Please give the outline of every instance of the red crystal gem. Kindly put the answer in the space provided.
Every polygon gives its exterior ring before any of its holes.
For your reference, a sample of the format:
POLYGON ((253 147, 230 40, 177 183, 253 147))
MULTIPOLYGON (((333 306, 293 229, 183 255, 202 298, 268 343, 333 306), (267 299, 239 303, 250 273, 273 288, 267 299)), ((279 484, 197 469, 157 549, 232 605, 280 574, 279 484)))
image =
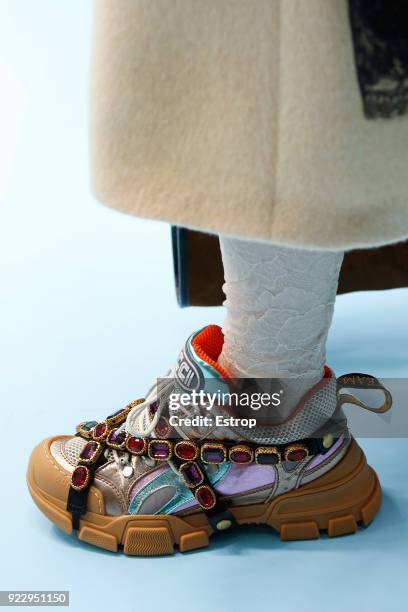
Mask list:
POLYGON ((99 422, 95 427, 93 431, 93 434, 95 438, 100 438, 104 437, 107 433, 108 430, 107 425, 105 422, 99 422))
POLYGON ((87 467, 81 466, 77 466, 73 472, 72 477, 72 484, 74 487, 81 488, 85 486, 89 477, 89 471, 87 467))
POLYGON ((99 446, 98 442, 93 441, 89 441, 83 448, 81 453, 80 454, 80 458, 86 461, 88 461, 92 459, 97 451, 99 447, 99 446))
POLYGON ((252 455, 250 451, 240 447, 241 448, 231 449, 230 454, 230 460, 235 463, 243 464, 250 463, 252 460, 252 455))
POLYGON ((287 452, 285 457, 287 461, 292 462, 299 462, 306 458, 308 453, 308 452, 305 448, 299 447, 297 448, 293 448, 287 452))
POLYGON ((127 441, 126 445, 129 451, 136 454, 140 454, 144 451, 145 445, 145 441, 143 438, 133 437, 135 436, 130 436, 127 441))
POLYGON ((164 416, 161 416, 156 426, 156 432, 159 437, 163 438, 167 437, 170 432, 171 427, 170 426, 167 420, 164 416))
POLYGON ((176 456, 184 460, 192 460, 196 458, 197 454, 197 450, 194 444, 187 442, 180 442, 176 444, 175 450, 176 456))
POLYGON ((201 506, 207 509, 214 507, 216 500, 214 493, 210 487, 203 485, 196 490, 195 495, 197 500, 201 506))

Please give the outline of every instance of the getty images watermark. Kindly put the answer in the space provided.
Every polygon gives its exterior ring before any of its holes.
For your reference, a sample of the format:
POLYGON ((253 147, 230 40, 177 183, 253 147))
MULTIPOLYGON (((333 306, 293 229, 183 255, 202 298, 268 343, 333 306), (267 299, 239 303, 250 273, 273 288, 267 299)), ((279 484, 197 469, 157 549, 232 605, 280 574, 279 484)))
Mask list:
POLYGON ((182 416, 177 412, 184 409, 198 407, 203 410, 210 411, 219 406, 240 406, 255 411, 270 407, 276 407, 281 405, 283 391, 271 393, 263 392, 256 392, 246 393, 242 391, 238 393, 217 391, 212 393, 201 389, 201 390, 192 390, 188 392, 173 393, 169 396, 168 405, 171 412, 169 420, 170 425, 174 427, 180 426, 207 427, 215 424, 217 427, 232 427, 237 426, 246 427, 250 429, 256 426, 257 422, 256 418, 240 418, 224 415, 206 415, 201 414, 193 416, 182 416))

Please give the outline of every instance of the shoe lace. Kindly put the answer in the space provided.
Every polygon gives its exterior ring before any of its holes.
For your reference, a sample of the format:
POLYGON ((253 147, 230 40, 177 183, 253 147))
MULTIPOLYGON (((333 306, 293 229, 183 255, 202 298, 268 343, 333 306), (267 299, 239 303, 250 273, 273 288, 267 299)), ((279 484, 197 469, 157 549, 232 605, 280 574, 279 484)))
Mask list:
POLYGON ((129 413, 124 427, 133 435, 139 437, 147 437, 153 432, 167 404, 168 397, 174 389, 174 368, 170 368, 167 372, 156 380, 149 389, 143 402, 133 407, 129 413), (157 405, 155 410, 152 414, 151 405, 157 405))
MULTIPOLYGON (((165 374, 158 378, 147 391, 144 401, 139 403, 132 408, 127 417, 126 423, 121 426, 121 429, 126 429, 132 436, 141 437, 148 437, 155 429, 165 408, 167 407, 169 397, 175 388, 174 375, 175 377, 175 366, 167 370, 165 374), (152 404, 157 406, 153 414, 151 410, 152 404)), ((124 450, 107 449, 105 452, 105 459, 112 457, 120 470, 129 465, 134 469, 139 458, 124 450)), ((156 461, 148 457, 142 456, 141 458, 149 467, 155 467, 156 461)), ((186 407, 180 406, 179 409, 182 413, 191 415, 191 407, 186 407)), ((181 437, 187 439, 188 437, 178 426, 173 427, 181 437)))

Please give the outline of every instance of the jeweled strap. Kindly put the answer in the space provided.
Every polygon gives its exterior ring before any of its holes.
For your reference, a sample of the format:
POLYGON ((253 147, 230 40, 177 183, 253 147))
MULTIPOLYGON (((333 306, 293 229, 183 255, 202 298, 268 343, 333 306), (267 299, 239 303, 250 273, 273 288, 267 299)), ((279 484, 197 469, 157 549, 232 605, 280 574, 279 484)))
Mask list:
POLYGON ((225 502, 220 501, 207 476, 206 465, 219 464, 227 461, 242 465, 253 463, 272 466, 284 461, 298 463, 313 455, 326 453, 338 439, 329 434, 321 438, 305 439, 287 444, 271 445, 260 445, 248 442, 239 443, 225 440, 199 440, 144 438, 132 436, 119 426, 125 422, 129 407, 100 422, 92 421, 80 423, 76 429, 77 435, 83 437, 86 441, 72 475, 67 507, 72 514, 74 528, 79 528, 80 517, 87 512, 87 497, 96 470, 104 461, 104 450, 109 449, 128 452, 134 455, 147 457, 159 462, 172 461, 177 468, 184 483, 193 493, 198 504, 207 515, 210 523, 214 529, 221 530, 234 523, 234 519, 225 502))
MULTIPOLYGON (((291 463, 301 462, 313 455, 325 455, 339 439, 330 433, 318 438, 306 438, 285 444, 257 444, 250 442, 239 442, 224 440, 200 440, 168 439, 165 435, 170 433, 170 428, 165 428, 159 433, 164 437, 158 438, 142 438, 130 435, 122 427, 131 409, 146 400, 142 398, 129 403, 124 409, 108 416, 103 422, 89 421, 80 423, 76 429, 76 434, 87 441, 81 452, 77 465, 72 473, 67 508, 73 515, 73 528, 79 528, 80 517, 87 512, 87 496, 97 468, 105 461, 104 452, 107 448, 149 458, 160 462, 171 461, 177 468, 186 486, 191 489, 197 502, 206 514, 211 525, 218 530, 226 529, 234 523, 234 519, 225 502, 220 501, 207 476, 206 465, 219 464, 227 461, 242 465, 253 463, 272 466, 277 465, 283 461, 291 463)), ((352 403, 374 412, 385 412, 391 407, 392 397, 388 390, 374 377, 364 374, 348 374, 338 378, 338 404, 352 403), (346 387, 382 389, 385 396, 384 404, 378 408, 373 408, 349 394, 340 394, 339 390, 346 387)))
MULTIPOLYGON (((110 415, 102 422, 93 421, 81 422, 76 429, 76 435, 88 440, 81 452, 76 466, 71 476, 71 480, 67 503, 67 510, 72 514, 72 523, 74 529, 79 529, 80 517, 86 513, 87 509, 87 502, 89 490, 94 478, 95 471, 104 461, 104 451, 106 448, 106 440, 110 433, 115 431, 116 428, 124 423, 131 409, 136 405, 141 403, 145 400, 142 398, 133 401, 122 409, 110 415)), ((124 430, 118 430, 116 438, 111 439, 110 447, 120 449, 125 447, 120 443, 121 434, 118 432, 123 431, 124 436, 123 443, 127 436, 124 430)))
POLYGON ((192 460, 183 460, 176 456, 173 459, 173 463, 178 469, 180 476, 187 487, 191 490, 202 510, 206 513, 208 520, 214 531, 220 531, 232 526, 236 524, 235 518, 230 511, 225 501, 220 500, 215 490, 210 483, 205 467, 200 459, 197 457, 192 460))
POLYGON ((76 466, 71 476, 71 482, 67 504, 67 510, 71 512, 73 519, 73 528, 79 529, 79 521, 81 516, 86 513, 88 492, 93 480, 95 471, 104 460, 103 453, 105 448, 104 444, 95 440, 88 440, 81 452, 76 466))
POLYGON ((325 454, 337 439, 330 434, 317 438, 306 438, 288 443, 268 445, 249 442, 237 442, 217 439, 211 440, 197 440, 150 438, 142 438, 125 434, 124 430, 112 430, 105 439, 106 447, 114 448, 118 450, 126 450, 135 455, 148 457, 157 461, 166 461, 178 459, 182 461, 193 462, 199 459, 204 465, 218 464, 229 462, 240 464, 258 463, 264 465, 276 465, 283 461, 296 462, 303 460, 312 455, 319 454, 325 454), (118 445, 119 432, 120 436, 120 445, 118 445))

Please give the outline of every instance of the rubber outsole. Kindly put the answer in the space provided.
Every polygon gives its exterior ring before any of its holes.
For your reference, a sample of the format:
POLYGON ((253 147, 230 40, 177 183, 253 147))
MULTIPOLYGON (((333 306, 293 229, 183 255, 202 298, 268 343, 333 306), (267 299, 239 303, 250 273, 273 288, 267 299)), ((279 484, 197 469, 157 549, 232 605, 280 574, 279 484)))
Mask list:
MULTIPOLYGON (((295 490, 280 496, 267 503, 232 507, 231 511, 238 525, 251 524, 266 524, 279 533, 282 540, 302 540, 319 538, 322 531, 331 537, 355 533, 359 526, 368 526, 381 506, 381 488, 375 472, 366 462, 365 455, 354 440, 345 456, 333 469, 314 481, 295 490)), ((111 551, 122 549, 127 555, 150 556, 172 554, 177 550, 184 552, 208 546, 213 531, 204 513, 198 512, 186 516, 164 515, 131 515, 111 516, 95 512, 87 512, 81 520, 78 535, 80 540, 111 551)), ((35 481, 32 467, 29 467, 27 478, 30 493, 38 507, 50 520, 67 533, 73 531, 71 516, 65 509, 65 503, 40 488, 35 481)))

